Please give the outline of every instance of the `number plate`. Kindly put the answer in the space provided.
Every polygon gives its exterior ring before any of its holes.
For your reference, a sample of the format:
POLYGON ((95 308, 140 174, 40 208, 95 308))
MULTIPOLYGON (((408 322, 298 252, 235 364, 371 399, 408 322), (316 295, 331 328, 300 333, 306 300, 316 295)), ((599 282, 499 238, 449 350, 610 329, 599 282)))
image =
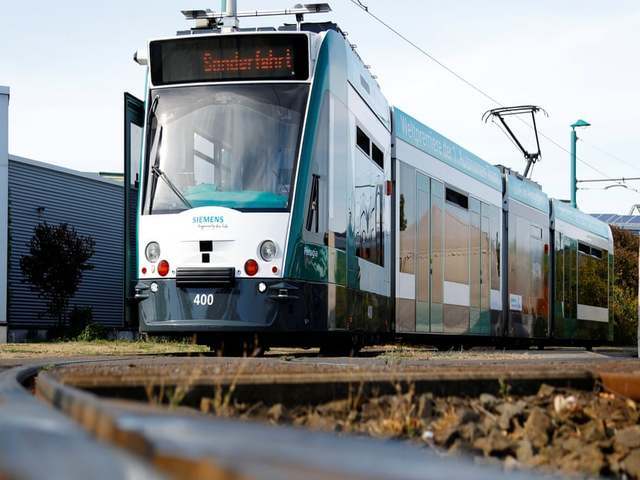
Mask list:
POLYGON ((193 300, 193 304, 199 306, 212 306, 214 303, 214 294, 210 293, 208 294, 202 293, 204 294, 196 294, 193 300))

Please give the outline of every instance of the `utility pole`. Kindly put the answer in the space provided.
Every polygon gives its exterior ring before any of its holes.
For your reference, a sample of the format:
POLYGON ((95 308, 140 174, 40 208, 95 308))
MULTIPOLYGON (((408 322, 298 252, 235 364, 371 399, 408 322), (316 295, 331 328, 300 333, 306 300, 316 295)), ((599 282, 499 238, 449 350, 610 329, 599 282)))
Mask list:
POLYGON ((9 246, 8 225, 8 217, 9 213, 8 198, 8 111, 10 92, 10 87, 0 86, 0 343, 7 343, 8 317, 8 250, 9 246))
MULTIPOLYGON (((580 119, 571 125, 571 149, 570 153, 571 157, 571 170, 570 181, 571 203, 572 207, 577 208, 576 196, 578 183, 589 183, 608 182, 606 183, 619 182, 606 188, 618 186, 629 188, 625 185, 625 181, 640 180, 640 177, 584 180, 578 181, 576 177, 576 146, 578 138, 576 132, 576 128, 587 127, 591 125, 587 122, 580 119)), ((638 325, 637 335, 638 345, 638 356, 640 359, 640 282, 639 280, 638 291, 638 307, 637 311, 638 325)), ((639 253, 638 272, 640 280, 640 244, 639 247, 639 253)))
POLYGON ((571 203, 571 207, 577 208, 577 189, 576 166, 576 146, 578 138, 576 132, 576 128, 583 127, 587 127, 591 125, 583 120, 579 120, 570 126, 572 127, 571 135, 571 170, 570 181, 571 203))

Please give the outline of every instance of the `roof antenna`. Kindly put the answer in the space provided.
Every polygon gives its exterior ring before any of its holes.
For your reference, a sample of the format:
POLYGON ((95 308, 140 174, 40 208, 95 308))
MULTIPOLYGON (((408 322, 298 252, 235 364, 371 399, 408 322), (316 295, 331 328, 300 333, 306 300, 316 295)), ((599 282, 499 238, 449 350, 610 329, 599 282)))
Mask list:
POLYGON ((333 11, 328 3, 297 4, 292 8, 281 10, 260 10, 242 11, 238 12, 237 7, 237 0, 221 0, 221 12, 215 12, 209 9, 201 10, 182 10, 181 12, 187 20, 196 20, 196 28, 192 28, 192 32, 199 30, 217 30, 219 27, 222 33, 231 33, 239 31, 239 18, 295 15, 299 31, 302 22, 304 21, 304 15, 312 14, 327 13, 333 11))
POLYGON ((522 106, 503 107, 492 109, 484 113, 482 118, 485 123, 492 117, 497 117, 503 125, 507 135, 520 150, 523 154, 527 162, 524 174, 524 178, 529 178, 529 174, 532 172, 532 168, 536 162, 540 160, 541 156, 540 146, 536 122, 535 114, 541 111, 548 117, 548 113, 539 106, 531 105, 520 105, 522 106), (527 113, 531 115, 536 142, 537 151, 533 152, 529 152, 522 144, 507 123, 504 117, 516 115, 523 115, 527 113))

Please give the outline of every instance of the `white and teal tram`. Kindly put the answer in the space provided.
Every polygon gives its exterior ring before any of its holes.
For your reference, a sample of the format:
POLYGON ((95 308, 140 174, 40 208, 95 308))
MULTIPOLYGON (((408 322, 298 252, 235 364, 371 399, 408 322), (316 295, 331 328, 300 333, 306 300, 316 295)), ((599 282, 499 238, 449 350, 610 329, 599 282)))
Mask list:
MULTIPOLYGON (((611 337, 612 237, 608 225, 546 196, 538 185, 506 168, 491 165, 395 107, 390 107, 375 79, 335 24, 302 22, 277 29, 239 29, 209 11, 187 13, 202 25, 175 37, 151 40, 146 50, 138 52, 136 61, 147 66, 147 86, 144 103, 127 97, 126 139, 135 143, 134 129, 143 130, 137 201, 135 229, 129 282, 136 287, 134 304, 141 331, 160 335, 197 334, 204 342, 258 336, 267 344, 331 345, 402 338, 429 343, 452 344, 459 342, 604 343, 611 337)), ((297 10, 322 10, 325 6, 310 5, 297 10)))

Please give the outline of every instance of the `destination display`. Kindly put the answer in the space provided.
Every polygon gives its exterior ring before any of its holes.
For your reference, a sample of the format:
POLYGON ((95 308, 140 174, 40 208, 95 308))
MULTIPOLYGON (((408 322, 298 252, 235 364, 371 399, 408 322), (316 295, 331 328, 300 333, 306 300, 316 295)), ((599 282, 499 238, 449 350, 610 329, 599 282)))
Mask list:
POLYGON ((279 80, 307 80, 309 76, 308 40, 306 35, 296 34, 261 34, 255 35, 215 36, 153 41, 150 44, 150 66, 153 85, 164 85, 220 81, 279 80))

